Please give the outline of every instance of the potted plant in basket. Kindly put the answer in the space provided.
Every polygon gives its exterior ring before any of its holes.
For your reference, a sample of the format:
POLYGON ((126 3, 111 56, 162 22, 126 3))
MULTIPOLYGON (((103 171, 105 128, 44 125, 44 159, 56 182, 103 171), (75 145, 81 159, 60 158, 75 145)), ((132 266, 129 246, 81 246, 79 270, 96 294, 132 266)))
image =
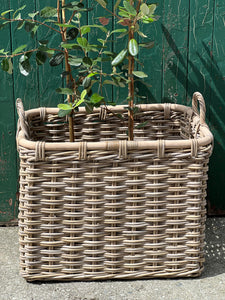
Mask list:
POLYGON ((39 41, 40 46, 36 49, 26 51, 22 45, 10 55, 1 49, 3 70, 12 72, 11 58, 21 54, 19 65, 21 71, 25 76, 30 72, 29 61, 31 53, 36 52, 36 62, 42 65, 50 55, 50 65, 55 66, 64 61, 65 69, 66 87, 58 87, 57 92, 67 95, 66 101, 57 108, 38 108, 24 112, 20 102, 18 103, 19 121, 17 141, 20 158, 20 212, 19 216, 20 238, 20 256, 21 274, 28 280, 88 280, 93 279, 199 276, 203 266, 203 256, 206 184, 207 176, 207 163, 212 150, 212 136, 205 122, 205 103, 200 93, 194 93, 192 108, 175 104, 163 104, 135 105, 134 81, 148 76, 136 67, 141 64, 138 58, 139 46, 152 48, 152 41, 138 42, 139 37, 145 37, 141 30, 139 23, 151 23, 158 18, 154 16, 156 5, 142 0, 133 0, 116 1, 113 10, 109 9, 106 0, 95 0, 107 13, 103 16, 97 16, 98 24, 81 25, 80 16, 90 8, 85 8, 82 1, 56 1, 57 7, 45 7, 39 12, 29 14, 29 18, 22 18, 21 13, 23 7, 13 13, 13 18, 7 17, 8 11, 1 14, 4 27, 9 22, 18 22, 18 29, 23 27, 34 35, 39 25, 57 31, 63 39, 59 49, 53 48, 44 40, 39 41), (103 87, 108 84, 119 86, 128 86, 128 106, 120 105, 112 106, 103 95, 103 87), (119 53, 114 53, 106 48, 114 34, 127 39, 119 53), (96 43, 91 44, 85 36, 93 28, 103 31, 96 43), (119 27, 112 31, 107 30, 107 24, 111 15, 115 18, 119 27), (111 70, 103 67, 105 62, 111 65, 111 70), (70 132, 70 139, 66 138, 68 128, 70 132), (95 91, 95 85, 99 85, 99 90, 95 91), (200 102, 200 115, 197 109, 200 102))

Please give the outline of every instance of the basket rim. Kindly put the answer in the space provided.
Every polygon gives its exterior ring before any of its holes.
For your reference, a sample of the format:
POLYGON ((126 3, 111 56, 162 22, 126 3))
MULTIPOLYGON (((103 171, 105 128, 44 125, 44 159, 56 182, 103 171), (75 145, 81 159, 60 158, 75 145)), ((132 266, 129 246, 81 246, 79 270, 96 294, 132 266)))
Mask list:
MULTIPOLYGON (((201 124, 199 115, 190 107, 184 105, 178 104, 173 104, 169 103, 171 110, 177 112, 181 112, 185 113, 191 117, 193 116, 193 122, 199 123, 199 130, 200 136, 194 139, 174 140, 164 140, 164 147, 171 149, 175 148, 182 149, 190 149, 192 146, 193 140, 196 140, 198 146, 205 146, 211 144, 213 141, 213 136, 208 126, 205 122, 201 124)), ((119 150, 121 141, 119 140, 113 140, 111 141, 89 142, 85 142, 86 144, 87 150, 119 150)), ((66 150, 79 150, 82 142, 73 142, 45 142, 45 150, 49 150, 52 151, 57 150, 61 151, 66 150)), ((127 146, 127 150, 131 150, 138 149, 142 150, 147 149, 157 149, 159 144, 159 140, 149 141, 144 140, 142 141, 130 141, 126 141, 127 146)), ((26 138, 24 132, 20 127, 17 137, 17 144, 21 146, 30 150, 35 150, 36 146, 39 141, 32 141, 26 138)), ((137 105, 139 112, 156 111, 163 111, 168 103, 157 103, 155 104, 145 104, 137 105)), ((40 115, 41 108, 36 108, 25 111, 26 118, 31 116, 40 115)), ((108 106, 109 109, 114 112, 123 112, 127 111, 124 105, 117 105, 115 106, 108 106)), ((58 114, 59 109, 54 107, 45 108, 47 114, 58 114)), ((79 113, 86 114, 87 113, 84 107, 79 108, 79 113)), ((93 113, 98 113, 101 111, 101 107, 93 109, 93 113)))

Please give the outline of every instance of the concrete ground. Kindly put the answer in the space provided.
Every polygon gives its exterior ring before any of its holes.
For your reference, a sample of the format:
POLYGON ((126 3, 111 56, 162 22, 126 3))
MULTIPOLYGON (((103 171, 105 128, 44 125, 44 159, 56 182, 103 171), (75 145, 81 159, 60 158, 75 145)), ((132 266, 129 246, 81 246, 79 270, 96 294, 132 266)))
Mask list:
POLYGON ((143 280, 87 282, 33 283, 28 283, 19 275, 18 248, 18 227, 0 227, 0 300, 149 300, 159 300, 163 299, 170 300, 225 300, 225 218, 208 218, 206 232, 206 257, 205 268, 200 278, 184 279, 155 279, 143 280))

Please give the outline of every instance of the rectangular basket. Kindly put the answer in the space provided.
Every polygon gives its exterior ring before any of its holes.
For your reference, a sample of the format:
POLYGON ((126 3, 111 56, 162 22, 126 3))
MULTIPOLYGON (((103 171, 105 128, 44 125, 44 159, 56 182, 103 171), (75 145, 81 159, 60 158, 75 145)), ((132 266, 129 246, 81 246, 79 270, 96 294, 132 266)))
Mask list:
POLYGON ((202 272, 204 256, 205 213, 208 161, 212 151, 213 137, 205 122, 205 103, 200 93, 194 93, 192 108, 174 104, 160 104, 140 105, 135 117, 134 141, 127 141, 127 110, 120 106, 110 107, 104 115, 104 108, 94 110, 90 115, 82 107, 76 114, 74 120, 75 143, 69 142, 68 125, 67 119, 58 117, 58 108, 41 108, 24 111, 21 99, 16 100, 19 117, 17 141, 20 160, 19 236, 20 248, 20 264, 22 276, 28 280, 81 280, 126 279, 161 277, 165 278, 198 276, 202 272), (124 119, 118 118, 117 114, 124 113, 124 119), (200 108, 200 115, 198 111, 198 100, 200 108))

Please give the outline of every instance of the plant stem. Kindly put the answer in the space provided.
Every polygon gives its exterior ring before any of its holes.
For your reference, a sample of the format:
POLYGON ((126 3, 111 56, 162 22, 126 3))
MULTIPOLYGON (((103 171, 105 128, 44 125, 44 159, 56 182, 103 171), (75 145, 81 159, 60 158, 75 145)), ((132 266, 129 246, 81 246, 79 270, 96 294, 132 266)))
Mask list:
MULTIPOLYGON (((65 61, 65 68, 67 73, 68 71, 68 76, 67 74, 66 79, 67 87, 69 84, 71 80, 73 83, 73 80, 71 72, 71 68, 68 61, 69 57, 68 50, 66 49, 64 49, 65 61)), ((74 112, 73 109, 71 113, 68 117, 69 121, 69 132, 70 142, 74 142, 74 127, 73 116, 74 112)), ((62 40, 64 42, 66 42, 66 30, 62 30, 64 29, 61 27, 60 28, 62 40)), ((66 25, 65 9, 62 9, 62 23, 66 25)), ((60 11, 59 9, 60 5, 60 1, 58 0, 57 3, 58 20, 60 20, 60 11)), ((69 94, 67 97, 67 99, 69 103, 71 102, 71 98, 69 94)), ((65 0, 62 0, 61 3, 62 3, 62 7, 65 6, 65 0)))
POLYGON ((39 21, 32 19, 9 19, 4 17, 0 17, 0 19, 7 21, 14 22, 23 21, 36 23, 46 27, 52 30, 58 32, 56 33, 60 33, 60 31, 40 21, 39 21))
MULTIPOLYGON (((39 51, 39 49, 37 48, 35 49, 29 50, 21 52, 14 54, 10 54, 0 55, 0 58, 11 58, 25 54, 24 55, 26 55, 28 53, 39 51)), ((57 52, 58 50, 58 52, 62 52, 62 50, 57 49, 53 48, 49 48, 49 50, 53 50, 57 52)))
MULTIPOLYGON (((133 111, 134 105, 134 80, 133 76, 134 66, 134 58, 132 55, 128 54, 128 77, 130 81, 129 80, 128 89, 128 96, 129 100, 128 105, 129 105, 128 116, 128 140, 133 140, 134 138, 133 132, 134 126, 134 115, 133 111)), ((134 37, 134 32, 133 27, 131 22, 130 21, 129 27, 129 31, 128 42, 134 37)))

